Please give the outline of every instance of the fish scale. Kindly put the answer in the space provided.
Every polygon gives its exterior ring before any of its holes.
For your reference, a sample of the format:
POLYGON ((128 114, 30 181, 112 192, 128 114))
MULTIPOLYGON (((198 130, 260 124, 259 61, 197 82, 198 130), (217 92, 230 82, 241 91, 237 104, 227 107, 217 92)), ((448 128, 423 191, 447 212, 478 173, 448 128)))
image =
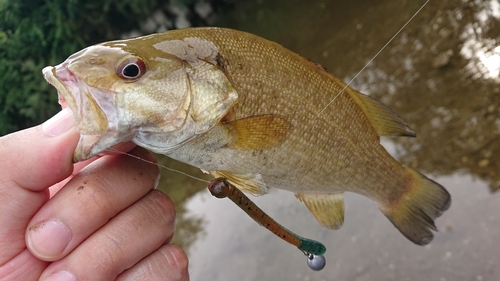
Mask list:
POLYGON ((245 32, 221 28, 189 28, 125 40, 113 41, 89 47, 72 56, 58 66, 44 68, 44 75, 48 82, 55 86, 75 113, 76 119, 87 121, 81 131, 81 140, 75 152, 75 160, 81 160, 90 157, 119 142, 131 140, 143 147, 197 167, 217 177, 224 177, 240 189, 256 195, 265 194, 270 187, 292 191, 304 203, 323 227, 337 229, 342 225, 344 217, 343 192, 355 192, 373 199, 380 209, 405 236, 416 244, 424 245, 432 241, 435 219, 450 206, 450 196, 443 187, 415 171, 403 166, 390 156, 379 142, 380 136, 414 136, 413 131, 390 109, 349 87, 322 67, 275 43, 245 32), (139 69, 137 77, 128 77, 115 71, 127 67, 137 68, 136 61, 145 66, 145 70, 139 69), (98 104, 104 92, 112 96, 113 106, 98 108, 87 104, 98 104), (112 124, 102 119, 116 120, 115 108, 119 108, 122 123, 112 124), (151 103, 147 110, 138 110, 133 101, 146 105, 151 103), (57 79, 71 72, 77 81, 57 79), (97 65, 86 63, 92 58, 104 62, 97 65), (80 102, 83 93, 91 93, 80 102), (100 133, 89 136, 86 131, 100 133), (93 80, 86 79, 93 74, 93 80))

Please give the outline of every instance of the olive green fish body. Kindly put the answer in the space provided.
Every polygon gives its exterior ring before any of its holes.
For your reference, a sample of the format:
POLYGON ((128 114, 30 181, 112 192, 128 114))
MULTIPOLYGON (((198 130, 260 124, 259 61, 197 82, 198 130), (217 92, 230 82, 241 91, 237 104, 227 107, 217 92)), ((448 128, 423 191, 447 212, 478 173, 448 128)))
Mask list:
POLYGON ((420 174, 398 163, 379 143, 380 136, 415 136, 412 130, 390 109, 349 87, 318 65, 279 45, 254 35, 234 30, 218 28, 194 28, 171 31, 133 39, 114 41, 90 47, 77 53, 60 65, 43 69, 46 79, 58 89, 61 103, 72 108, 82 137, 75 153, 75 160, 87 158, 104 150, 119 142, 132 140, 139 145, 197 167, 218 177, 224 177, 241 189, 257 195, 266 193, 269 187, 284 189, 294 192, 299 200, 305 203, 321 225, 335 229, 342 225, 344 216, 343 191, 355 192, 373 199, 382 211, 407 238, 420 245, 429 243, 433 236, 431 229, 436 230, 433 220, 449 207, 450 197, 444 188, 420 174))
MULTIPOLYGON (((223 170, 239 174, 261 174, 266 185, 296 192, 305 191, 327 192, 338 191, 352 191, 375 198, 379 201, 392 201, 393 197, 399 197, 408 176, 404 168, 388 154, 380 144, 378 135, 361 109, 347 92, 338 95, 346 85, 317 65, 275 43, 264 40, 253 35, 239 32, 229 31, 195 29, 193 33, 179 32, 179 37, 173 32, 172 38, 195 37, 212 41, 219 49, 218 64, 226 74, 240 96, 233 108, 231 119, 223 122, 228 122, 253 116, 272 115, 284 118, 290 125, 285 141, 268 149, 251 150, 229 146, 222 147, 210 155, 198 155, 208 140, 216 138, 217 131, 208 132, 205 137, 197 139, 168 155, 185 162, 188 158, 197 160, 190 163, 207 171, 223 170), (223 166, 209 165, 203 166, 207 161, 227 163, 223 166)), ((257 139, 257 148, 267 140, 257 139)))

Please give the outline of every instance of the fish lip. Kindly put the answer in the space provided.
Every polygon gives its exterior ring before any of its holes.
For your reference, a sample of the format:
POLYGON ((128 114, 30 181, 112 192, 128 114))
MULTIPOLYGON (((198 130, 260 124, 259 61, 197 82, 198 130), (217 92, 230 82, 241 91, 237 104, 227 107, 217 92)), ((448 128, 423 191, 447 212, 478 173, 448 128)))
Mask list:
POLYGON ((76 113, 78 112, 78 108, 76 104, 75 99, 71 92, 67 87, 65 83, 71 83, 77 86, 78 84, 77 80, 74 74, 68 69, 59 65, 55 67, 51 66, 48 66, 42 69, 42 72, 46 81, 51 85, 55 87, 58 92, 59 104, 64 108, 69 106, 74 116, 76 120, 77 118, 76 113))
POLYGON ((82 99, 89 98, 93 98, 92 96, 84 93, 90 91, 90 88, 85 88, 74 73, 67 67, 66 63, 61 64, 56 66, 48 66, 42 69, 42 72, 46 81, 51 85, 55 87, 58 93, 59 102, 63 108, 69 107, 73 114, 76 123, 77 129, 80 135, 80 139, 74 153, 73 160, 75 162, 85 160, 97 154, 94 150, 94 146, 100 138, 100 134, 104 133, 108 128, 108 124, 103 124, 98 129, 98 131, 88 131, 87 127, 88 119, 81 117, 83 116, 80 111, 84 111, 86 108, 80 108, 79 104, 82 105, 82 99))

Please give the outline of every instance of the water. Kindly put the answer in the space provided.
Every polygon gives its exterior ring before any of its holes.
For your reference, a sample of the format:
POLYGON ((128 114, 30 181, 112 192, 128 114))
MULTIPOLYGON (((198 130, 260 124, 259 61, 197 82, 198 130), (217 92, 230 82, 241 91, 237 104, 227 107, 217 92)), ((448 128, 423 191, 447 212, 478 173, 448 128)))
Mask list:
MULTIPOLYGON (((191 280, 480 280, 500 280, 500 244, 495 239, 500 236, 500 175, 499 169, 500 101, 500 6, 497 1, 431 1, 389 46, 353 81, 353 87, 383 102, 399 114, 417 134, 417 138, 392 138, 383 140, 384 146, 404 164, 424 173, 445 186, 452 196, 452 207, 435 221, 439 230, 432 243, 424 247, 414 245, 399 233, 368 198, 348 193, 345 197, 346 210, 344 227, 337 231, 323 229, 293 194, 278 189, 254 201, 276 220, 299 235, 318 240, 327 246, 327 267, 318 273, 310 270, 302 253, 259 226, 228 200, 216 199, 209 194, 205 184, 165 170, 160 187, 176 201, 178 214, 175 242, 185 249, 190 259, 191 280)), ((219 25, 248 31, 277 42, 321 64, 338 77, 349 82, 425 1, 284 1, 248 1, 244 4, 237 4, 233 13, 220 18, 219 25)), ((199 171, 168 159, 160 159, 161 163, 210 180, 199 171)))

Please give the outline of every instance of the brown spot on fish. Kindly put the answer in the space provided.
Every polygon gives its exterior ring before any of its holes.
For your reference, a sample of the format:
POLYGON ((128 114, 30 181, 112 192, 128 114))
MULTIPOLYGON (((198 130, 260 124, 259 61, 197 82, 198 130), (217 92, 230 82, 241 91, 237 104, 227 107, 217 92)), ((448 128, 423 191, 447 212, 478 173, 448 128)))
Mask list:
POLYGON ((315 62, 311 60, 306 58, 307 61, 315 67, 324 71, 328 72, 328 70, 320 64, 315 62))
POLYGON ((217 65, 223 69, 226 69, 229 64, 229 62, 219 53, 217 53, 216 57, 216 61, 217 65))

